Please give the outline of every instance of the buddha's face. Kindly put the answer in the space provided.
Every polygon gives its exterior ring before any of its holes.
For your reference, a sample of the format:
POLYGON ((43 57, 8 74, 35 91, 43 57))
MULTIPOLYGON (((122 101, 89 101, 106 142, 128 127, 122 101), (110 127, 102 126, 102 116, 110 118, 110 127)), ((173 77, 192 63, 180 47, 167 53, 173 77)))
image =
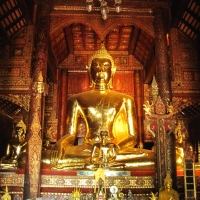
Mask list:
POLYGON ((20 142, 24 141, 25 137, 24 129, 21 127, 16 127, 16 134, 18 138, 19 142, 20 142))
POLYGON ((172 182, 171 181, 167 181, 165 184, 165 188, 168 190, 170 190, 172 187, 172 182))
POLYGON ((107 84, 109 83, 111 76, 111 72, 112 74, 111 70, 112 68, 111 61, 109 59, 103 58, 97 58, 93 59, 93 60, 91 64, 91 71, 90 71, 92 79, 95 83, 98 83, 103 82, 107 84))

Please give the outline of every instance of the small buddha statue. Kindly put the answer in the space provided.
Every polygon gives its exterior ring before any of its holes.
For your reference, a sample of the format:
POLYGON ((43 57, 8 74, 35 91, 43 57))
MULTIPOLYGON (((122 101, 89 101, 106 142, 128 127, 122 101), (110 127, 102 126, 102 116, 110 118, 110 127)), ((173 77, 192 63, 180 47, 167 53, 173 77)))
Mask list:
POLYGON ((114 185, 110 187, 111 197, 109 200, 118 200, 119 199, 118 196, 118 187, 114 185))
POLYGON ((113 156, 115 162, 124 163, 128 163, 125 167, 129 168, 143 162, 146 164, 150 162, 152 166, 154 162, 154 156, 153 152, 134 148, 137 143, 138 132, 136 110, 134 100, 131 96, 121 93, 112 90, 112 80, 116 70, 113 59, 102 44, 100 48, 91 58, 87 68, 89 73, 92 90, 73 95, 68 99, 67 106, 66 135, 61 138, 52 148, 50 159, 50 161, 44 155, 43 163, 50 164, 52 169, 77 169, 84 168, 86 163, 91 163, 92 158, 91 157, 94 145, 101 142, 101 132, 107 132, 107 141, 119 148, 117 154, 113 156), (81 137, 79 134, 80 124, 82 128, 81 137))
POLYGON ((1 169, 14 168, 23 167, 24 165, 26 153, 27 140, 25 138, 26 131, 26 127, 25 123, 21 120, 20 120, 15 127, 15 138, 11 139, 8 143, 6 151, 6 154, 1 158, 0 167, 1 169))
MULTIPOLYGON (((110 168, 117 165, 120 166, 120 164, 114 162, 116 158, 117 152, 117 146, 113 143, 109 141, 108 136, 108 132, 104 131, 101 131, 100 136, 100 141, 94 144, 93 147, 91 154, 91 162, 86 164, 85 167, 86 168, 90 169, 91 168, 95 169, 96 168, 102 167, 103 168, 110 167, 110 168)), ((121 166, 123 167, 124 165, 122 164, 121 166)))
POLYGON ((179 196, 177 192, 177 190, 176 192, 173 188, 172 190, 172 180, 169 173, 167 173, 167 175, 165 179, 164 180, 164 189, 159 192, 159 198, 157 199, 162 200, 179 200, 179 196))
POLYGON ((11 196, 8 191, 8 187, 6 185, 6 189, 5 194, 0 198, 3 200, 11 200, 11 196))
POLYGON ((181 166, 183 165, 184 153, 183 138, 182 128, 181 121, 179 120, 175 129, 175 137, 176 141, 175 145, 176 151, 176 161, 177 165, 181 165, 181 166))
POLYGON ((131 189, 129 189, 128 192, 127 196, 129 197, 126 199, 130 200, 133 200, 134 199, 133 196, 131 189))

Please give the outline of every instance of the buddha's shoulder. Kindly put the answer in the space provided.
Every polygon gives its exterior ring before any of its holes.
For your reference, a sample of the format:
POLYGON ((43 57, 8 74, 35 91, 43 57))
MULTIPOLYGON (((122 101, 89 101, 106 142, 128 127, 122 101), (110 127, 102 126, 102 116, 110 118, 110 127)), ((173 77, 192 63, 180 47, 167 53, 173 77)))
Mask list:
POLYGON ((75 94, 69 97, 69 100, 87 99, 94 98, 92 97, 97 97, 100 96, 98 97, 106 96, 110 98, 128 99, 134 100, 133 99, 131 96, 124 93, 122 93, 112 90, 101 91, 95 90, 91 90, 89 91, 84 92, 76 94, 75 94))

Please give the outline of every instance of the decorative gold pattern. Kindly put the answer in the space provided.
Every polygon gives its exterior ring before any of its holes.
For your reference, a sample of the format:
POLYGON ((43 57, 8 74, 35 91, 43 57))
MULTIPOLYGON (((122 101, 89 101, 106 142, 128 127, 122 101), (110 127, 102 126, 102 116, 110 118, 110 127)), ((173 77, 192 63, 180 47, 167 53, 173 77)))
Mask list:
MULTIPOLYGON (((95 181, 93 176, 78 176, 80 177, 74 176, 66 176, 58 175, 54 176, 50 175, 42 175, 41 178, 41 187, 50 188, 48 187, 57 188, 75 188, 78 181, 80 189, 81 188, 94 188, 95 181)), ((111 186, 112 185, 118 185, 118 182, 123 181, 124 183, 123 188, 154 188, 154 177, 150 176, 134 176, 120 177, 114 176, 116 177, 111 177, 107 176, 106 186, 107 188, 111 186)))
POLYGON ((41 70, 39 73, 38 82, 34 82, 32 88, 33 91, 40 94, 43 93, 44 93, 44 97, 45 96, 49 93, 48 92, 49 87, 47 83, 43 82, 43 78, 41 70))

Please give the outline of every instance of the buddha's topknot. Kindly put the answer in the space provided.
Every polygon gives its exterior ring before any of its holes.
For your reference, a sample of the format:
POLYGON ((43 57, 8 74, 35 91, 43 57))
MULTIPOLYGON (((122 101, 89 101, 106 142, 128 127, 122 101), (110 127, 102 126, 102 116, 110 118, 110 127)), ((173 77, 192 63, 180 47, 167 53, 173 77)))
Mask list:
POLYGON ((88 67, 92 67, 91 66, 92 61, 96 58, 105 58, 110 60, 113 68, 114 66, 114 61, 112 57, 107 51, 104 45, 104 43, 101 43, 100 48, 100 49, 95 52, 91 57, 89 60, 88 67))

